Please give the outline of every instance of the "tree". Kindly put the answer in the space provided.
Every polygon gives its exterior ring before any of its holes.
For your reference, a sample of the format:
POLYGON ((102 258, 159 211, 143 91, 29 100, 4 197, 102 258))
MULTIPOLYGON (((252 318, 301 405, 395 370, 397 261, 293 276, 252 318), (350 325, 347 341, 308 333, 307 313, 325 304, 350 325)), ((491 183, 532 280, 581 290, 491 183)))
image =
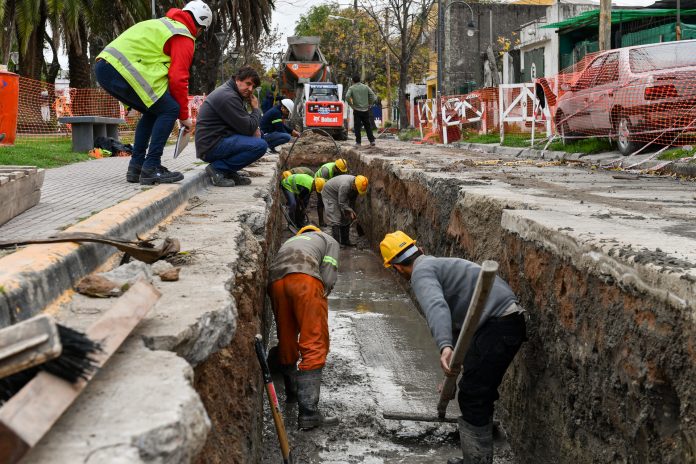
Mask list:
POLYGON ((388 49, 397 60, 399 67, 399 82, 398 86, 399 92, 398 98, 400 127, 408 127, 408 117, 406 105, 406 87, 410 79, 409 71, 414 58, 419 50, 424 31, 428 25, 429 14, 433 4, 433 0, 386 0, 384 5, 369 4, 363 7, 377 27, 388 49), (389 22, 385 25, 384 18, 388 11, 389 22), (392 31, 396 36, 395 40, 391 41, 392 31))

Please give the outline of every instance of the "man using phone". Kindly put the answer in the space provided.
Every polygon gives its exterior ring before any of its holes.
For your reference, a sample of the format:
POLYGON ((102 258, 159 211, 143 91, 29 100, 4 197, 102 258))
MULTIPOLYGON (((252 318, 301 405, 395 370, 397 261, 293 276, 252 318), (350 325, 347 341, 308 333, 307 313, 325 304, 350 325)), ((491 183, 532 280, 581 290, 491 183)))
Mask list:
POLYGON ((238 172, 267 153, 268 144, 261 137, 259 126, 262 115, 257 98, 254 94, 254 89, 260 85, 260 77, 257 71, 250 66, 244 65, 235 76, 209 94, 200 109, 196 127, 195 140, 197 157, 211 164, 206 167, 206 172, 215 186, 226 187, 251 184, 251 179, 238 172), (251 112, 247 111, 246 103, 251 107, 251 112))

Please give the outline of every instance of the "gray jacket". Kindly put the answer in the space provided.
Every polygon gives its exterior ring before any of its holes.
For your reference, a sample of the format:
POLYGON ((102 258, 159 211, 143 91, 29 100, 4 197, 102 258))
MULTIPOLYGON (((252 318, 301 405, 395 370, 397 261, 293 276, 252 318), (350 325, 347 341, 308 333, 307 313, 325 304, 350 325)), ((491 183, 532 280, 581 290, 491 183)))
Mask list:
POLYGON ((290 237, 280 248, 269 270, 269 278, 270 282, 276 281, 291 273, 300 273, 309 275, 322 281, 324 285, 324 295, 328 296, 335 284, 337 278, 338 260, 340 249, 338 242, 328 235, 322 232, 307 232, 298 236, 290 237))
POLYGON ((347 215, 353 211, 352 204, 357 197, 357 191, 354 187, 356 176, 344 174, 333 177, 326 182, 321 192, 323 202, 325 207, 327 223, 332 226, 339 225, 346 225, 351 222, 347 215))
MULTIPOLYGON (((477 264, 460 258, 442 258, 424 255, 415 260, 411 277, 411 287, 422 310, 425 315, 433 337, 440 351, 445 347, 454 347, 462 327, 475 287, 481 267, 477 264)), ((505 281, 497 275, 480 320, 479 327, 490 318, 502 316, 513 303, 517 303, 517 298, 505 281)))
POLYGON ((208 95, 201 106, 196 123, 195 142, 197 157, 204 160, 207 155, 212 152, 222 139, 236 134, 248 136, 253 136, 258 128, 262 114, 260 109, 253 109, 250 114, 245 107, 244 101, 239 93, 234 79, 230 79, 208 95))

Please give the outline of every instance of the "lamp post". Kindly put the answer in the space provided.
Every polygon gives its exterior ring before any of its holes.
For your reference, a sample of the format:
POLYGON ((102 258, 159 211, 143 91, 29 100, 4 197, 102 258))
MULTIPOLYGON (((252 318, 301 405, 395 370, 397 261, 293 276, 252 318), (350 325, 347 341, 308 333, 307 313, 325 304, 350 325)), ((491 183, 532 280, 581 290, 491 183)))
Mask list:
POLYGON ((476 31, 474 20, 474 13, 472 7, 466 2, 462 0, 452 0, 443 10, 442 5, 443 0, 438 0, 438 11, 437 44, 437 87, 438 107, 439 109, 440 98, 442 95, 443 80, 444 30, 444 24, 445 14, 453 5, 458 4, 466 5, 469 9, 471 14, 471 18, 467 25, 466 33, 468 37, 473 37, 476 31))

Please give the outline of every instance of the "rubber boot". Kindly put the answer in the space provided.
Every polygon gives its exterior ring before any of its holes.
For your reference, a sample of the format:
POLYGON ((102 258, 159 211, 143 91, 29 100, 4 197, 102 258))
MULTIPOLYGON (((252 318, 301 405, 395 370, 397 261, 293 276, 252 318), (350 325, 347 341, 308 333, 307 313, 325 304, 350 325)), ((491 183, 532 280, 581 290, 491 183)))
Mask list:
POLYGON ((301 429, 311 429, 316 427, 337 425, 339 421, 337 417, 329 416, 323 416, 318 407, 322 375, 322 368, 308 371, 298 371, 297 380, 298 406, 298 427, 301 429))
POLYGON ((283 375, 284 383, 285 385, 286 403, 297 403, 297 370, 296 365, 292 365, 281 365, 280 368, 283 375))
POLYGON ((323 204, 320 203, 322 202, 318 202, 317 207, 317 211, 318 221, 319 227, 325 227, 326 225, 325 221, 324 220, 324 209, 323 204))
POLYGON ((331 234, 334 239, 339 243, 341 243, 340 230, 340 226, 336 226, 334 225, 332 226, 331 227, 331 234))
POLYGON ((480 427, 475 426, 465 421, 462 417, 458 418, 460 440, 460 444, 464 458, 452 458, 447 461, 447 464, 493 464, 493 437, 492 422, 480 427))
POLYGON ((341 226, 340 227, 340 244, 346 246, 350 247, 355 246, 354 244, 350 242, 350 225, 343 225, 341 226))

